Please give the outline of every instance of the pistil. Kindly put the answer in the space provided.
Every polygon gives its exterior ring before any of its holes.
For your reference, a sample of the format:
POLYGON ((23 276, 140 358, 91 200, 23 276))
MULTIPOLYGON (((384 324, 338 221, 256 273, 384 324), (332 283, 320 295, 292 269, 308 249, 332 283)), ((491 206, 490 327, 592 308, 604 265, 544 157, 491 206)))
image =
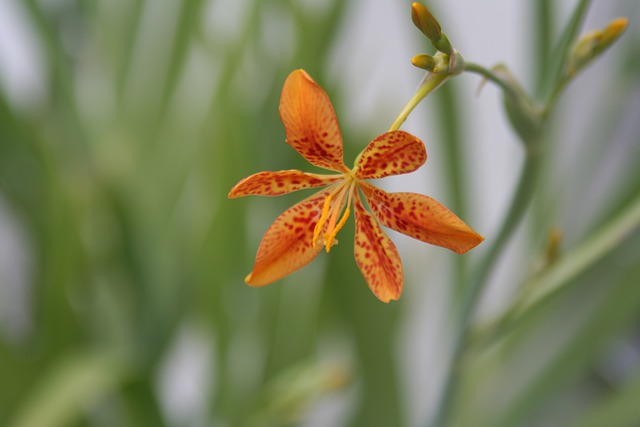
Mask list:
MULTIPOLYGON (((333 227, 331 225, 335 224, 334 216, 337 220, 338 213, 342 210, 342 206, 339 207, 334 213, 331 221, 326 233, 323 235, 326 247, 326 253, 330 252, 330 250, 334 243, 335 237, 340 230, 346 222, 350 214, 350 208, 352 199, 353 189, 353 181, 351 183, 341 194, 341 202, 345 201, 344 200, 344 194, 348 192, 348 198, 346 204, 346 208, 344 213, 339 222, 333 227)), ((341 205, 344 205, 342 202, 341 205)))
POLYGON ((353 187, 353 180, 349 177, 339 184, 331 193, 327 195, 324 201, 321 215, 314 229, 312 245, 315 248, 320 235, 326 225, 326 229, 323 235, 323 242, 328 253, 332 246, 337 243, 335 237, 340 229, 344 226, 350 214, 350 204, 352 199, 353 187), (346 199, 346 208, 342 217, 338 220, 342 211, 345 206, 346 199), (344 197, 348 192, 348 197, 344 197))

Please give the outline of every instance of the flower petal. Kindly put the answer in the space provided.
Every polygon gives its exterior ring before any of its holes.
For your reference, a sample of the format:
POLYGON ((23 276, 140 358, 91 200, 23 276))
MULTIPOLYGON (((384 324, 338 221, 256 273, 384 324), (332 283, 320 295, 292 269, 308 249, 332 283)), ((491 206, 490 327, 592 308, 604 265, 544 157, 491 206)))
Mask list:
POLYGON ((343 179, 343 175, 326 175, 306 173, 296 170, 286 170, 274 172, 266 171, 255 174, 243 179, 234 186, 229 193, 228 197, 233 198, 250 195, 276 196, 292 192, 303 189, 326 186, 343 179))
POLYGON ((314 248, 312 243, 314 228, 321 214, 321 208, 329 191, 321 191, 290 208, 278 217, 265 234, 260 244, 256 257, 252 273, 246 277, 245 282, 252 286, 264 286, 280 279, 303 267, 313 260, 324 247, 319 244, 314 248))
POLYGON ((403 286, 403 273, 401 260, 396 247, 391 240, 384 232, 374 217, 366 211, 359 199, 355 198, 356 230, 354 248, 356 262, 371 290, 377 298, 384 302, 399 299, 403 286))
POLYGON ((296 70, 291 73, 285 82, 282 92, 280 104, 280 115, 285 127, 286 141, 290 145, 310 163, 323 168, 341 172, 349 171, 343 163, 343 143, 336 115, 326 92, 303 70, 296 70))
POLYGON ((406 132, 402 131, 391 131, 383 134, 374 139, 366 148, 358 159, 356 176, 360 179, 373 179, 380 178, 391 175, 395 175, 412 172, 416 170, 425 163, 427 156, 425 146, 421 140, 406 132))
POLYGON ((392 229, 409 236, 428 243, 447 248, 457 253, 464 253, 481 243, 484 239, 444 206, 432 198, 423 195, 412 193, 388 193, 366 182, 360 182, 360 187, 364 193, 374 214, 382 224, 392 229))

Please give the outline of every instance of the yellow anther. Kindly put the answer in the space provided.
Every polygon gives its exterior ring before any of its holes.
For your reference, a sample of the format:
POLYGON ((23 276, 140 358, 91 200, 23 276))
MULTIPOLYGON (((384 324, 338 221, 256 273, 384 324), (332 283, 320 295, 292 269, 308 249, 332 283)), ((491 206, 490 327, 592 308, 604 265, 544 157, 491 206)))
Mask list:
POLYGON ((331 203, 332 195, 330 194, 325 198, 324 202, 321 216, 315 226, 312 244, 313 248, 316 248, 316 242, 325 223, 329 215, 331 203))
POLYGON ((327 233, 323 236, 325 241, 326 247, 326 252, 328 253, 333 245, 335 237, 339 231, 344 225, 349 217, 350 211, 349 205, 347 206, 345 211, 342 217, 336 226, 331 231, 327 233))

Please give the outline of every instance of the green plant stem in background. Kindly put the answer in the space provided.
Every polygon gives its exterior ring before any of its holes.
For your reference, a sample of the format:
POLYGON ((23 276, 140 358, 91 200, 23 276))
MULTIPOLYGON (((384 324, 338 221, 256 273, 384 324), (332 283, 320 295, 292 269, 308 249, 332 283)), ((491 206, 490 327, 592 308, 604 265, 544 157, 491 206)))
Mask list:
POLYGON ((471 62, 467 62, 465 65, 465 71, 470 72, 481 75, 483 77, 487 80, 492 82, 499 86, 505 93, 515 97, 518 95, 511 86, 508 85, 504 80, 499 77, 492 71, 478 64, 471 62))
POLYGON ((21 404, 9 426, 14 427, 47 426, 54 427, 70 425, 75 425, 82 417, 84 406, 88 402, 99 400, 112 393, 118 388, 119 384, 128 374, 129 368, 120 356, 112 351, 101 349, 101 351, 88 351, 65 355, 61 360, 54 364, 45 376, 37 383, 32 392, 21 404))
MULTIPOLYGON (((457 312, 452 351, 452 358, 449 370, 435 415, 430 425, 432 427, 445 427, 452 412, 460 382, 463 360, 469 345, 473 315, 491 274, 509 238, 523 217, 533 197, 541 167, 543 154, 541 131, 548 116, 569 81, 561 76, 569 50, 584 19, 590 0, 579 0, 551 59, 547 61, 549 70, 541 70, 539 78, 539 91, 543 94, 539 99, 545 100, 543 108, 538 111, 519 110, 524 114, 523 118, 530 119, 534 127, 514 129, 523 141, 526 149, 526 159, 509 209, 496 238, 472 278, 457 312)), ((504 91, 505 99, 520 100, 522 105, 534 106, 533 102, 508 81, 482 66, 474 63, 465 63, 465 71, 476 73, 499 86, 504 91)), ((574 266, 584 269, 589 262, 575 262, 574 266)), ((548 10, 542 4, 540 12, 548 19, 548 10)), ((549 46, 543 46, 542 51, 547 51, 549 46)), ((588 256, 580 258, 586 260, 588 256)))
POLYGON ((514 307, 514 315, 519 316, 527 311, 560 288, 616 247, 627 237, 640 227, 640 197, 637 197, 628 207, 596 231, 592 232, 588 238, 533 280, 525 288, 531 291, 526 293, 521 302, 514 307))
POLYGON ((534 17, 535 26, 538 30, 535 38, 534 55, 532 55, 530 66, 535 71, 536 93, 539 93, 543 88, 546 75, 546 71, 549 67, 549 62, 551 57, 552 45, 555 34, 553 18, 556 11, 554 1, 550 0, 535 0, 531 6, 531 12, 534 17))
MULTIPOLYGON (((463 102, 458 92, 460 88, 455 85, 444 85, 436 94, 435 103, 438 107, 435 111, 437 124, 440 136, 441 159, 445 165, 443 177, 450 198, 446 203, 456 215, 462 218, 469 218, 470 214, 467 210, 467 193, 469 189, 467 180, 468 170, 465 153, 466 153, 464 141, 467 137, 463 124, 466 120, 463 102)), ((451 267, 455 285, 455 300, 459 301, 463 292, 463 288, 466 283, 466 276, 469 258, 463 256, 453 258, 451 267)))
POLYGON ((585 18, 588 8, 591 4, 591 0, 579 0, 574 9, 573 13, 556 46, 552 56, 548 62, 548 68, 542 71, 544 78, 539 79, 541 88, 538 94, 540 95, 538 99, 545 100, 545 105, 551 105, 550 99, 559 93, 556 89, 558 86, 558 82, 562 80, 562 73, 568 53, 575 40, 579 30, 585 18))
POLYGON ((500 337, 504 337, 517 325, 522 323, 524 319, 536 312, 539 306, 567 285, 580 274, 599 261, 611 252, 640 227, 640 197, 636 197, 625 209, 598 229, 592 232, 586 239, 564 255, 556 262, 521 286, 522 290, 514 303, 502 314, 487 325, 474 329, 473 334, 489 332, 489 336, 483 336, 481 340, 490 340, 500 337))
POLYGON ((506 244, 523 217, 533 196, 541 163, 538 150, 528 151, 523 168, 508 211, 496 238, 480 264, 476 272, 472 274, 472 280, 464 291, 463 300, 457 312, 452 352, 453 356, 450 365, 449 370, 436 412, 430 427, 440 427, 446 425, 455 401, 454 401, 459 384, 463 359, 468 346, 473 315, 495 265, 506 244))

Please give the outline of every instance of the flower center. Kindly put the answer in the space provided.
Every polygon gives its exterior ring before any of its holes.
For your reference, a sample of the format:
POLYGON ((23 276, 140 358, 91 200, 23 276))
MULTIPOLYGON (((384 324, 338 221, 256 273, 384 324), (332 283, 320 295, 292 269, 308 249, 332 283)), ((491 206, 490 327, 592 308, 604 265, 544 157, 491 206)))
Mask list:
POLYGON ((323 243, 328 253, 333 245, 338 243, 335 237, 340 229, 344 226, 349 216, 355 180, 351 177, 347 175, 344 181, 337 186, 336 189, 326 196, 323 206, 321 216, 314 229, 312 245, 315 248, 321 232, 326 227, 323 237, 323 243), (346 205, 343 216, 338 220, 340 214, 346 205))

